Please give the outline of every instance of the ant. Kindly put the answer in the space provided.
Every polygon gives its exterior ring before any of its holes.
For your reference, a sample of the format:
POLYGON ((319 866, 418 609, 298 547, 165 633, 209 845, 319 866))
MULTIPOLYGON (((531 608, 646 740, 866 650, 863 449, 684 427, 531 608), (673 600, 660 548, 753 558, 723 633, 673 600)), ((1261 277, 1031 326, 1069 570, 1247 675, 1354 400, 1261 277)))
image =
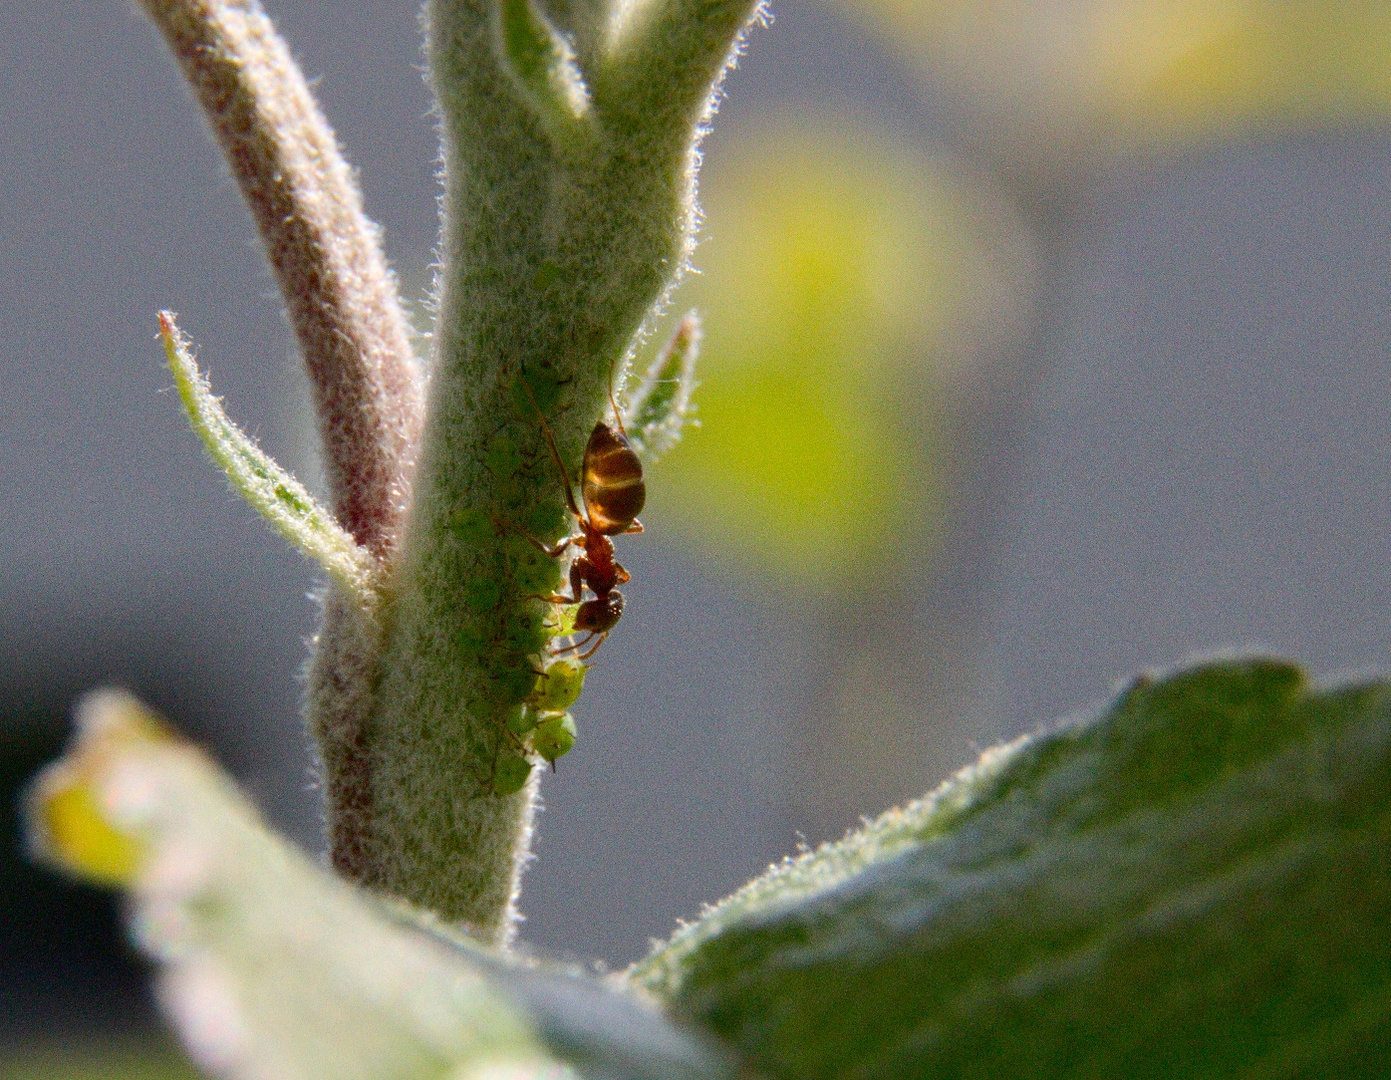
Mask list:
POLYGON ((631 575, 615 560, 612 536, 645 531, 636 516, 645 504, 646 492, 641 462, 628 440, 611 390, 610 398, 618 431, 602 420, 595 423, 583 454, 581 488, 584 513, 574 498, 573 487, 553 434, 523 374, 521 381, 536 410, 563 484, 566 501, 579 526, 580 533, 565 538, 553 547, 531 537, 533 543, 552 558, 559 558, 572 544, 584 552, 573 560, 569 572, 570 596, 558 594, 538 598, 548 602, 579 606, 575 618, 575 630, 589 636, 559 653, 589 648, 576 657, 581 661, 593 655, 620 619, 623 611, 623 597, 616 587, 629 581, 631 575), (583 600, 583 591, 586 586, 594 593, 594 599, 583 600))

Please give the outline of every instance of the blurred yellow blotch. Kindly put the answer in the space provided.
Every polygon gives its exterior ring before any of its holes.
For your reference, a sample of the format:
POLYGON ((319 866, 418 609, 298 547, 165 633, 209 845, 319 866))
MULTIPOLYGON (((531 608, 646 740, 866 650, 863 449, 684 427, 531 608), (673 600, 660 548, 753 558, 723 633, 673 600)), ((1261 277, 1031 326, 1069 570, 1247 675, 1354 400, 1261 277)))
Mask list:
POLYGON ((141 841, 113 825, 105 812, 101 791, 112 765, 124 754, 174 740, 169 728, 131 696, 116 690, 101 690, 81 699, 76 710, 76 731, 65 755, 38 774, 29 792, 30 849, 39 857, 74 876, 104 884, 127 885, 133 880, 145 852, 141 841))
POLYGON ((706 222, 695 260, 701 274, 680 292, 678 308, 698 307, 705 330, 694 401, 700 426, 653 468, 652 515, 685 531, 697 544, 726 553, 801 589, 830 589, 909 518, 927 520, 936 504, 934 448, 938 418, 922 408, 946 354, 939 345, 958 308, 975 256, 963 198, 932 161, 886 133, 842 120, 798 114, 761 122, 751 135, 709 163, 702 185, 706 222))
POLYGON ((874 26, 888 42, 944 86, 967 91, 962 102, 976 114, 987 139, 1023 141, 1052 156, 1060 152, 1055 138, 1082 145, 1148 145, 1255 123, 1300 124, 1338 119, 1385 119, 1391 100, 1391 5, 1376 0, 1055 0, 846 0, 847 8, 874 26))

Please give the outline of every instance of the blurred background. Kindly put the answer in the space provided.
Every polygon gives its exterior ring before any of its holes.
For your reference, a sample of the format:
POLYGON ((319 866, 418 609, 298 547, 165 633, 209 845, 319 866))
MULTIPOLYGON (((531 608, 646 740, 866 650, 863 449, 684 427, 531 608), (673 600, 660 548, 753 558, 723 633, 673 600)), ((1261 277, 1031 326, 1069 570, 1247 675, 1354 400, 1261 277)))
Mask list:
MULTIPOLYGON (((1224 648, 1275 648, 1325 676, 1387 665, 1391 605, 1391 8, 1381 3, 1269 0, 774 0, 772 25, 754 31, 705 150, 703 241, 671 316, 697 306, 705 316, 698 429, 649 472, 648 532, 622 542, 630 605, 576 709, 581 741, 546 784, 536 857, 524 880, 525 939, 538 950, 616 967, 775 860, 933 787, 986 746, 1099 703, 1133 671, 1224 648)), ((15 826, 16 792, 61 745, 73 696, 103 682, 131 687, 217 753, 283 832, 319 850, 318 801, 297 705, 315 575, 228 491, 187 429, 154 340, 154 310, 175 308, 234 417, 311 484, 318 474, 305 401, 280 303, 235 188, 156 35, 126 0, 0 4, 0 900, 0 1077, 178 1073, 111 898, 28 867, 15 826)), ((435 237, 435 151, 413 2, 268 0, 354 164, 408 298, 421 306, 435 237)))

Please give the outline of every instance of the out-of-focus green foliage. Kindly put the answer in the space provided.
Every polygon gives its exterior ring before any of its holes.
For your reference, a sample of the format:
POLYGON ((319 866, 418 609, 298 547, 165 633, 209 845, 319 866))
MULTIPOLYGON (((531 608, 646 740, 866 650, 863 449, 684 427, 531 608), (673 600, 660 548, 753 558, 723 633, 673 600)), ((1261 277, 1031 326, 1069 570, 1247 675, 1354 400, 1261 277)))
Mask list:
POLYGON ((873 26, 929 76, 958 91, 962 112, 972 116, 987 140, 1019 140, 1044 157, 1067 152, 1068 145, 1147 146, 1239 125, 1278 123, 1305 125, 1331 121, 1385 120, 1391 107, 1391 6, 1377 0, 987 0, 845 0, 850 11, 873 26))
POLYGON ((78 704, 76 733, 65 755, 39 775, 27 799, 32 851, 73 876, 121 885, 129 891, 131 927, 137 942, 158 966, 159 998, 193 1056, 209 1073, 232 1080, 414 1080, 589 1077, 595 1080, 715 1080, 728 1074, 724 1059, 634 998, 566 971, 541 969, 446 933, 432 917, 378 904, 268 831, 235 785, 200 750, 178 738, 128 694, 100 690, 78 704), (114 837, 135 855, 116 863, 108 853, 114 837), (76 792, 86 793, 78 809, 53 812, 76 792))
POLYGON ((753 1070, 768 1078, 1245 1078, 1386 1077, 1391 1072, 1391 689, 1385 681, 1317 688, 1293 664, 1259 658, 1209 663, 1156 680, 1140 678, 1099 717, 997 749, 929 798, 890 813, 844 840, 783 864, 715 907, 629 974, 685 1016, 729 1041, 753 1070))
POLYGON ((696 414, 701 424, 653 472, 649 498, 663 524, 675 523, 694 540, 804 589, 832 588, 906 519, 928 524, 938 504, 938 477, 931 459, 939 424, 924 391, 940 379, 944 331, 950 330, 984 260, 972 233, 971 200, 936 164, 890 136, 796 115, 762 125, 763 135, 744 140, 707 170, 702 190, 707 219, 695 261, 702 274, 681 290, 680 308, 698 307, 704 323, 696 414))
POLYGON ((838 843, 784 863, 713 908, 619 981, 605 984, 479 947, 428 917, 371 900, 268 833, 228 778, 125 694, 103 691, 81 704, 73 746, 37 780, 28 803, 35 850, 72 873, 111 879, 86 826, 53 831, 51 805, 76 787, 91 794, 82 811, 138 851, 124 878, 136 940, 159 965, 159 995, 195 1060, 225 1080, 491 1080, 503 1076, 540 1080, 716 1080, 736 1074, 777 1078, 1087 1077, 1204 1078, 1386 1076, 1391 1060, 1391 689, 1385 681, 1314 687, 1297 667, 1275 659, 1221 660, 1134 684, 1100 716, 997 749, 928 798, 889 813, 838 843), (633 988, 656 995, 675 1016, 659 1015, 633 988))
POLYGON ((0 1080, 197 1080, 202 1076, 184 1056, 160 1040, 158 1044, 144 1045, 130 1042, 41 1045, 8 1049, 0 1054, 0 1080))

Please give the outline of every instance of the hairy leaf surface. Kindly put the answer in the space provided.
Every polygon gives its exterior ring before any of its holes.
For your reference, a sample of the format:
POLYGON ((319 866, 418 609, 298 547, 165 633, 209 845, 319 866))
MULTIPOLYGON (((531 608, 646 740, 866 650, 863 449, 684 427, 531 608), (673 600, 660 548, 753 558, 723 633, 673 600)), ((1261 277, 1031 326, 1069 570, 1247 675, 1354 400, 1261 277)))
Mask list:
POLYGON ((630 973, 631 979, 667 998, 678 1011, 729 1041, 769 1077, 1342 1077, 1391 1075, 1391 688, 1379 681, 1314 687, 1298 668, 1276 660, 1249 658, 1203 664, 1159 679, 1140 678, 1100 715, 995 750, 926 799, 885 816, 842 841, 785 863, 707 913, 630 973))

